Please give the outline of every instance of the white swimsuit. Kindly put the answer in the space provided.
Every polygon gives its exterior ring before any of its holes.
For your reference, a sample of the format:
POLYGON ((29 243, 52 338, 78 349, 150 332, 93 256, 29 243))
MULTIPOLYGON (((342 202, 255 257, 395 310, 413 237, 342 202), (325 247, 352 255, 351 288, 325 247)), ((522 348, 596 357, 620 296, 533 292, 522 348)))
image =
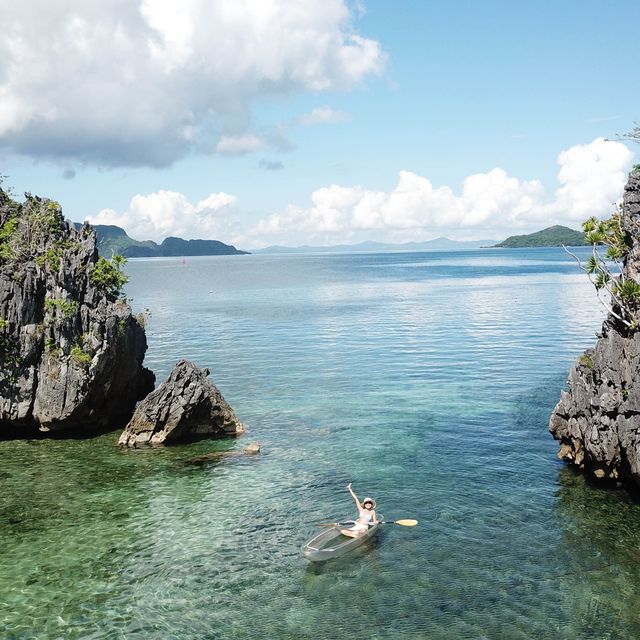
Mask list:
POLYGON ((354 526, 350 528, 355 531, 367 531, 372 523, 373 524, 375 517, 375 511, 373 510, 369 511, 363 508, 359 508, 359 516, 355 522, 354 526))

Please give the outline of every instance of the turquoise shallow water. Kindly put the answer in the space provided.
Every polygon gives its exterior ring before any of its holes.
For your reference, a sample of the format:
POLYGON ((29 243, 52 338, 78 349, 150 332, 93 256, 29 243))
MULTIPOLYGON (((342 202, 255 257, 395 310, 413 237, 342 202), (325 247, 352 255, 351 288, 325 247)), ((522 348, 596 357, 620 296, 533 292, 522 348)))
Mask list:
POLYGON ((356 637, 422 639, 622 639, 640 637, 640 507, 625 493, 590 485, 555 460, 556 445, 547 432, 548 417, 575 357, 592 342, 603 317, 589 285, 561 249, 301 256, 248 256, 130 261, 128 291, 137 309, 150 308, 148 364, 162 380, 181 356, 211 368, 212 377, 250 430, 245 438, 139 451, 117 450, 117 432, 86 440, 0 441, 2 500, 0 504, 0 625, 3 638, 262 638, 287 639, 356 637), (308 565, 299 548, 314 531, 311 523, 349 516, 353 510, 344 486, 351 480, 359 493, 373 495, 387 518, 418 518, 416 528, 386 527, 378 541, 333 564, 308 565), (242 448, 250 439, 262 442, 264 454, 255 458, 233 458, 201 468, 184 464, 188 457, 213 450, 242 448))

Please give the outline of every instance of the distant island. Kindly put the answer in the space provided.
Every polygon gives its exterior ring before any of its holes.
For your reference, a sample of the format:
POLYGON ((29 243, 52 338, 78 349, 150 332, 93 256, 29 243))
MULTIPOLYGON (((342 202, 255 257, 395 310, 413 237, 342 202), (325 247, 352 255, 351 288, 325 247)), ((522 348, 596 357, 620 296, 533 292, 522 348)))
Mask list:
POLYGON ((361 252, 408 251, 421 252, 466 249, 475 249, 494 244, 495 240, 458 241, 443 237, 439 237, 432 240, 420 242, 412 242, 396 244, 371 241, 366 241, 355 244, 343 244, 327 246, 313 246, 307 245, 292 247, 275 245, 253 251, 253 253, 267 254, 288 253, 336 253, 361 252))
MULTIPOLYGON (((139 241, 130 237, 123 228, 115 225, 92 225, 97 235, 97 247, 100 254, 109 258, 113 253, 123 255, 128 258, 141 257, 168 257, 191 256, 228 255, 245 255, 250 252, 239 250, 232 246, 216 240, 186 240, 176 237, 167 237, 159 244, 151 240, 139 241)), ((81 228, 81 223, 75 223, 76 228, 81 228)))
POLYGON ((545 247, 555 247, 564 245, 569 246, 583 246, 589 244, 585 239, 584 233, 561 225, 555 225, 530 234, 509 236, 506 240, 495 245, 495 247, 506 248, 545 247))
MULTIPOLYGON (((499 243, 494 240, 457 241, 446 237, 439 237, 428 241, 400 243, 396 244, 387 242, 366 241, 355 244, 341 244, 326 246, 305 245, 292 247, 277 245, 255 250, 250 253, 261 254, 341 253, 372 252, 390 252, 394 251, 413 252, 450 251, 491 247, 504 248, 548 247, 565 245, 570 246, 582 246, 587 244, 583 233, 561 225, 556 225, 531 234, 511 236, 499 243)), ((171 236, 166 238, 159 244, 151 240, 142 241, 131 238, 122 227, 114 225, 92 225, 97 235, 97 246, 100 254, 108 258, 115 253, 129 258, 228 255, 246 255, 251 252, 240 250, 235 247, 216 240, 187 240, 171 236)), ((81 228, 81 223, 75 223, 76 228, 81 228)))

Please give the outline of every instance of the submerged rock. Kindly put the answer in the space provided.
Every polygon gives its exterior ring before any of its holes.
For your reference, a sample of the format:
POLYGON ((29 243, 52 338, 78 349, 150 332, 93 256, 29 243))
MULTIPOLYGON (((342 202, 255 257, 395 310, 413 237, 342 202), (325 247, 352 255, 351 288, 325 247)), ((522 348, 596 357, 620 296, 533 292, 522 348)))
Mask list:
MULTIPOLYGON (((640 485, 640 333, 638 329, 630 329, 609 314, 595 347, 584 352, 569 373, 568 391, 563 391, 550 419, 550 433, 561 442, 558 457, 598 478, 640 485)), ((640 176, 633 172, 626 186, 622 212, 624 229, 630 249, 623 266, 625 277, 640 281, 640 176)))
POLYGON ((132 315, 130 306, 119 297, 118 268, 97 256, 95 232, 87 224, 78 230, 63 218, 59 204, 27 194, 24 204, 14 201, 0 188, 0 434, 16 436, 24 435, 36 428, 45 431, 108 429, 124 424, 132 414, 136 401, 153 389, 154 375, 142 366, 147 346, 144 329, 132 315))
POLYGON ((240 451, 233 450, 231 451, 223 451, 213 452, 185 460, 185 463, 195 465, 201 466, 229 458, 234 458, 246 456, 255 456, 261 452, 261 445, 256 442, 251 442, 244 450, 240 451))
POLYGON ((166 381, 150 394, 138 405, 132 418, 119 439, 118 445, 133 447, 150 444, 172 443, 200 436, 226 436, 243 433, 245 429, 219 391, 208 378, 209 370, 199 368, 187 360, 180 360, 176 365, 166 381))

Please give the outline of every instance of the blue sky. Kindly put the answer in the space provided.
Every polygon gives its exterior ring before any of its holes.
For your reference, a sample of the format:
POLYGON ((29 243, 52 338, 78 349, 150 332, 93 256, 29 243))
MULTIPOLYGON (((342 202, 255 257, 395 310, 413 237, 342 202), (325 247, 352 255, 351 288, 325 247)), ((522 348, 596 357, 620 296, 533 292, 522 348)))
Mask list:
POLYGON ((172 0, 85 2, 70 0, 64 5, 28 0, 16 7, 7 0, 0 0, 6 28, 0 42, 0 169, 15 192, 29 191, 58 199, 70 219, 120 224, 139 240, 173 234, 189 237, 213 237, 249 248, 275 244, 354 242, 366 239, 405 241, 446 235, 459 238, 499 238, 513 230, 528 231, 559 222, 575 226, 588 215, 609 213, 611 202, 618 199, 638 145, 602 141, 630 130, 640 118, 640 87, 634 80, 640 45, 629 26, 639 23, 639 2, 427 2, 271 0, 176 3, 172 0))

